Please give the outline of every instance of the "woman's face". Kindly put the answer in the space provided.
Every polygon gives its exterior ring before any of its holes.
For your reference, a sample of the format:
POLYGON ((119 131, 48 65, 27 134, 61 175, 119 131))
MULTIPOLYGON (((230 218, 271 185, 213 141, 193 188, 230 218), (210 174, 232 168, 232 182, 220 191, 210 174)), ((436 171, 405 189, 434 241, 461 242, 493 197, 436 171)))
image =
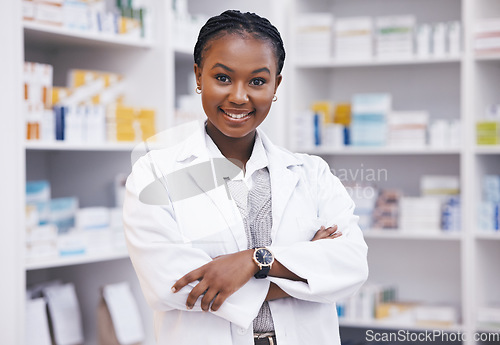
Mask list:
POLYGON ((281 75, 277 75, 277 61, 271 44, 267 41, 254 38, 250 35, 227 34, 208 42, 208 49, 203 53, 202 67, 195 64, 194 68, 198 87, 202 90, 202 102, 204 110, 208 118, 208 126, 212 125, 225 136, 233 138, 242 138, 253 134, 255 130, 265 119, 270 109, 274 95, 281 81, 281 75))

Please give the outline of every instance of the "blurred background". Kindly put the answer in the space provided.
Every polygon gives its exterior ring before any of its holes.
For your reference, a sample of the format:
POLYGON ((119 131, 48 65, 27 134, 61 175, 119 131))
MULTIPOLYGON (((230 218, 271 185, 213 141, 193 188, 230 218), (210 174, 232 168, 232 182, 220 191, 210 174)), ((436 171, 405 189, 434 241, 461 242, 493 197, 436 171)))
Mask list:
POLYGON ((266 17, 282 32, 287 56, 277 100, 262 127, 275 143, 294 151, 319 155, 327 161, 355 200, 362 230, 369 247, 370 279, 353 298, 337 302, 343 344, 406 343, 500 344, 500 310, 500 232, 500 0, 298 0, 210 1, 196 0, 12 0, 0 18, 2 53, 0 92, 6 97, 0 138, 6 162, 2 177, 7 182, 1 206, 7 237, 0 246, 3 261, 9 263, 0 273, 9 283, 0 288, 2 305, 1 324, 13 326, 0 332, 1 344, 108 344, 108 342, 154 344, 152 315, 143 297, 125 247, 121 217, 125 180, 131 169, 130 154, 136 144, 168 128, 187 121, 204 118, 194 78, 192 53, 199 29, 209 17, 231 8, 254 12, 266 17), (395 339, 385 337, 403 330, 412 334, 395 339), (421 335, 440 331, 442 336, 431 341, 421 335))

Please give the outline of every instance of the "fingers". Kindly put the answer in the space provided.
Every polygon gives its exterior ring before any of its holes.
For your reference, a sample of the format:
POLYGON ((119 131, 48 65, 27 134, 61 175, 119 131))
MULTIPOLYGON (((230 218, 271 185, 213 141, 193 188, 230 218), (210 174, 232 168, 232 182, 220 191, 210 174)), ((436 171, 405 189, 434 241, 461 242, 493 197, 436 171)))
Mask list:
MULTIPOLYGON (((208 286, 202 281, 193 288, 189 294, 186 301, 186 308, 191 310, 194 306, 199 297, 200 296, 207 290, 208 286)), ((207 309, 208 311, 208 306, 207 309)))
POLYGON ((326 229, 326 231, 328 235, 329 238, 336 238, 342 235, 342 234, 339 230, 338 232, 338 227, 337 225, 333 225, 335 226, 326 229))
POLYGON ((202 299, 201 303, 201 307, 203 311, 208 311, 211 303, 217 295, 217 290, 212 288, 209 288, 208 291, 205 292, 205 294, 202 299))
POLYGON ((222 292, 218 294, 217 295, 213 303, 212 304, 211 310, 213 311, 217 311, 227 298, 229 295, 226 293, 222 292))
POLYGON ((173 285, 171 289, 174 294, 190 283, 199 279, 203 277, 202 276, 199 268, 188 273, 182 277, 173 285))
POLYGON ((322 239, 326 239, 330 238, 331 239, 340 237, 342 234, 339 230, 338 232, 338 227, 339 226, 335 225, 326 229, 325 226, 321 226, 321 228, 317 231, 315 235, 311 241, 314 241, 322 239))

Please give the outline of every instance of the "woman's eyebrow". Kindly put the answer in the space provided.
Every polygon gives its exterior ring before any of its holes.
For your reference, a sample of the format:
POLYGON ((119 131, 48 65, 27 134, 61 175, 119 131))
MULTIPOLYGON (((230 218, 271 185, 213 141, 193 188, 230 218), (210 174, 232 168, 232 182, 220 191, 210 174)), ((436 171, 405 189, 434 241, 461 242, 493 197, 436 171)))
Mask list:
POLYGON ((260 68, 253 71, 252 74, 256 74, 262 72, 268 72, 266 73, 271 74, 270 70, 266 67, 262 67, 264 68, 260 68))
POLYGON ((214 69, 218 67, 220 67, 230 72, 234 72, 234 70, 220 63, 217 63, 211 68, 214 69))
MULTIPOLYGON (((234 70, 225 65, 221 63, 215 63, 212 68, 213 69, 214 69, 218 67, 222 68, 230 72, 234 72, 234 70)), ((261 72, 265 72, 269 74, 271 74, 270 69, 266 67, 263 67, 252 71, 252 74, 256 74, 261 72)))

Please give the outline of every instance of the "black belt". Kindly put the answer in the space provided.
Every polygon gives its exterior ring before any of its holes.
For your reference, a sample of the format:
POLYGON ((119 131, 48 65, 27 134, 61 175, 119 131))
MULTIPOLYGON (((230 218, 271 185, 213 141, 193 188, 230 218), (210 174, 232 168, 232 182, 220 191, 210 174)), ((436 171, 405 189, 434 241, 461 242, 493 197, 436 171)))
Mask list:
POLYGON ((254 336, 254 344, 257 345, 277 345, 276 336, 274 335, 272 336, 268 336, 260 338, 255 338, 254 336))

